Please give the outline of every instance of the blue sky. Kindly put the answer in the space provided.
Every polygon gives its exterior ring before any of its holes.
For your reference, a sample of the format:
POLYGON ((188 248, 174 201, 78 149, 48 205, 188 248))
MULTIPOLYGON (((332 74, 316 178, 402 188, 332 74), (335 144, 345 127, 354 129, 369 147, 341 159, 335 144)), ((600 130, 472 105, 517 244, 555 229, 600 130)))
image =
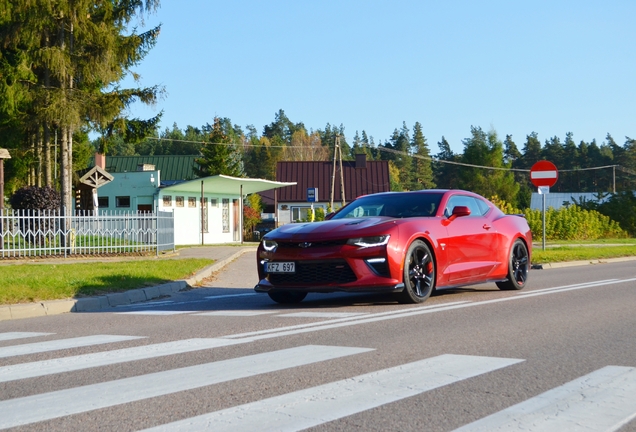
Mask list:
POLYGON ((162 130, 176 123, 180 129, 212 123, 214 116, 227 117, 240 126, 254 125, 260 135, 281 108, 293 122, 303 122, 308 129, 323 129, 327 123, 344 126, 349 143, 357 131, 365 130, 377 144, 389 139, 394 129, 420 122, 433 154, 438 152, 437 143, 444 135, 455 152, 463 152, 463 140, 469 136, 471 126, 496 130, 502 140, 510 133, 521 150, 527 135, 535 130, 543 144, 547 138, 572 132, 577 145, 580 140, 603 142, 609 132, 621 146, 627 136, 636 138, 636 25, 636 2, 629 0, 579 1, 433 1, 325 0, 317 1, 247 0, 225 1, 164 0, 156 14, 145 16, 145 26, 163 25, 157 45, 134 71, 142 75, 141 86, 164 85, 168 94, 153 110, 135 105, 129 114, 136 117, 148 117, 163 109, 162 130))

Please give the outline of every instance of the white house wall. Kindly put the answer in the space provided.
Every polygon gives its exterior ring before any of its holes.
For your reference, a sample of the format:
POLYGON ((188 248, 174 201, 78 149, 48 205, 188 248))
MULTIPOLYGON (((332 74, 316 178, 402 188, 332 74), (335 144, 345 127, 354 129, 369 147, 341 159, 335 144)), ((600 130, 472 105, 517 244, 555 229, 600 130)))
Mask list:
MULTIPOLYGON (((308 202, 278 202, 278 210, 277 221, 279 226, 297 221, 294 215, 297 214, 305 215, 310 208, 312 203, 308 202)), ((326 215, 329 203, 313 202, 314 211, 318 208, 322 208, 326 215)), ((338 210, 341 206, 341 203, 334 203, 334 207, 338 210)))
POLYGON ((190 194, 176 191, 160 190, 158 198, 158 210, 163 211, 173 211, 175 223, 175 245, 190 245, 236 243, 241 240, 234 240, 235 219, 233 201, 239 199, 239 195, 221 195, 204 193, 204 198, 207 198, 208 226, 208 232, 201 232, 201 216, 200 196, 194 196, 190 194), (224 232, 223 215, 223 199, 228 199, 228 217, 227 228, 228 232, 224 232), (164 205, 164 196, 170 196, 171 206, 164 205), (183 197, 183 206, 177 205, 177 197, 183 197), (194 198, 194 207, 190 206, 191 198, 194 198))
POLYGON ((233 205, 234 200, 239 200, 239 194, 233 195, 225 195, 210 193, 204 193, 204 198, 207 198, 208 222, 208 231, 201 233, 201 217, 200 194, 156 187, 160 182, 160 171, 138 171, 140 172, 112 173, 114 180, 98 188, 98 196, 104 201, 108 200, 108 206, 103 206, 99 208, 100 213, 109 212, 137 212, 140 206, 151 206, 152 212, 156 209, 163 211, 174 211, 175 235, 174 244, 179 245, 190 245, 236 243, 240 242, 240 228, 239 232, 239 240, 235 240, 234 232, 235 226, 235 211, 233 205), (223 219, 223 199, 227 199, 229 203, 228 214, 229 219, 228 224, 229 232, 224 232, 223 219), (128 207, 117 207, 117 197, 129 197, 130 202, 128 207), (163 195, 171 195, 171 205, 164 205, 163 195), (177 206, 176 197, 183 197, 183 206, 177 206), (195 206, 191 207, 192 198, 195 206), (216 200, 216 205, 211 204, 216 200))

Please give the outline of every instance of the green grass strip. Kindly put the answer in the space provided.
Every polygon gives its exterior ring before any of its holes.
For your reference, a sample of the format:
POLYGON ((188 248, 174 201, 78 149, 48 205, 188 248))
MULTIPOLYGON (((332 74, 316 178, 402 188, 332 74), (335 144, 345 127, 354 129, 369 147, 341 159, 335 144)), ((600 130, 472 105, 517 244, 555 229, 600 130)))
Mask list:
POLYGON ((593 261, 602 259, 617 258, 631 256, 636 256, 636 245, 622 245, 618 246, 606 245, 591 245, 587 246, 568 246, 546 247, 545 252, 541 246, 533 248, 532 259, 532 264, 542 264, 559 262, 578 261, 593 261))
POLYGON ((159 260, 133 260, 122 262, 95 262, 64 264, 21 264, 0 266, 0 304, 10 304, 49 300, 73 298, 123 291, 157 285, 187 278, 215 261, 208 259, 163 259, 159 260))

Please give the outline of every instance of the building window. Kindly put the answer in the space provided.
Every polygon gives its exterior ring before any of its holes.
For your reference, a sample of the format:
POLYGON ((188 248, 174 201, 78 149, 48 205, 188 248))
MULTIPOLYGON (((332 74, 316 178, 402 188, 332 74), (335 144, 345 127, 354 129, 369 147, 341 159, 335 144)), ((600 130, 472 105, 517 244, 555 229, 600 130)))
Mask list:
POLYGON ((117 196, 116 199, 116 207, 119 208, 130 208, 130 196, 117 196))
POLYGON ((210 232, 209 231, 209 216, 208 201, 208 197, 204 198, 203 209, 203 231, 206 233, 210 232))
POLYGON ((188 197, 188 207, 196 207, 196 197, 188 197))
POLYGON ((182 196, 176 196, 175 200, 176 202, 176 207, 184 207, 184 197, 182 196))
POLYGON ((291 208, 292 216, 292 221, 296 222, 306 220, 308 219, 308 212, 310 209, 310 207, 293 207, 291 208))
POLYGON ((166 207, 171 207, 172 205, 172 196, 168 195, 164 195, 163 198, 163 206, 166 207))
POLYGON ((218 207, 217 199, 216 198, 212 198, 211 197, 210 202, 211 207, 218 207))
POLYGON ((222 232, 225 233, 229 233, 230 231, 230 226, 229 205, 229 199, 224 198, 223 200, 222 198, 222 232))
POLYGON ((105 196, 107 197, 98 197, 98 207, 101 208, 108 208, 109 206, 109 197, 105 196))

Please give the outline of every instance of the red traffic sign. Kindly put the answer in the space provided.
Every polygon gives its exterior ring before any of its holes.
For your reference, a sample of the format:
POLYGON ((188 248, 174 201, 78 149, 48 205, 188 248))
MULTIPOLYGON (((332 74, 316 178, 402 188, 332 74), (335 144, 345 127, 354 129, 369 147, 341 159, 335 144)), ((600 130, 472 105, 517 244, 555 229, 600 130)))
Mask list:
POLYGON ((558 177, 558 171, 555 165, 548 161, 542 160, 535 163, 532 167, 530 171, 530 178, 532 183, 537 187, 546 186, 550 187, 554 186, 557 181, 558 177))

